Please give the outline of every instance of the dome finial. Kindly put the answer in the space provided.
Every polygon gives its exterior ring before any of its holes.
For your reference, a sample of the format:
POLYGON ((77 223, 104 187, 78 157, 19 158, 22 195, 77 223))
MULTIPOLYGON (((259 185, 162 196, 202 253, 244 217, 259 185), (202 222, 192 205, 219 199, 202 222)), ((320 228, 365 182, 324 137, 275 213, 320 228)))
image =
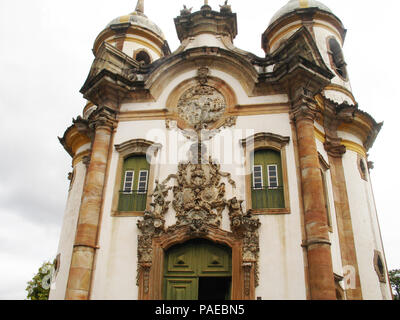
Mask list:
POLYGON ((201 10, 211 10, 211 7, 209 6, 209 2, 208 0, 204 0, 204 4, 201 8, 201 10))
POLYGON ((144 0, 138 0, 135 11, 139 13, 144 14, 144 0))

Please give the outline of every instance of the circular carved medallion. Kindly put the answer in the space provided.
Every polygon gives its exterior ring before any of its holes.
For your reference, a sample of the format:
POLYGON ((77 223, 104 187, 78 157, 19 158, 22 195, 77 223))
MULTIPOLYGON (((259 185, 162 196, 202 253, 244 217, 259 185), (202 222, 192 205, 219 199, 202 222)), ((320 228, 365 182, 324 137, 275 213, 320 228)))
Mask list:
POLYGON ((225 111, 226 107, 226 104, 224 96, 214 88, 206 85, 198 85, 200 86, 193 87, 187 90, 181 97, 178 102, 178 106, 177 106, 179 117, 183 119, 188 124, 192 126, 197 126, 203 124, 209 125, 219 120, 225 111))

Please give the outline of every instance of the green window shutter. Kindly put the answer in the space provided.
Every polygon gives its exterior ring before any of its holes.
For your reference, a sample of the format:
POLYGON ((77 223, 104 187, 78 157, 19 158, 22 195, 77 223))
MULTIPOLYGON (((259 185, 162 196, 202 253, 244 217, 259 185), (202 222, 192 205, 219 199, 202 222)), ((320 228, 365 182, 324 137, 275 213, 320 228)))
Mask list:
POLYGON ((282 168, 280 152, 268 149, 264 149, 255 151, 254 156, 253 174, 252 177, 253 181, 252 192, 252 199, 253 209, 272 209, 285 208, 284 199, 282 168), (264 181, 261 189, 259 181, 264 181))
POLYGON ((147 196, 148 180, 150 166, 145 156, 132 156, 125 159, 124 162, 121 183, 119 198, 119 204, 118 209, 123 212, 144 211, 146 207, 147 196))

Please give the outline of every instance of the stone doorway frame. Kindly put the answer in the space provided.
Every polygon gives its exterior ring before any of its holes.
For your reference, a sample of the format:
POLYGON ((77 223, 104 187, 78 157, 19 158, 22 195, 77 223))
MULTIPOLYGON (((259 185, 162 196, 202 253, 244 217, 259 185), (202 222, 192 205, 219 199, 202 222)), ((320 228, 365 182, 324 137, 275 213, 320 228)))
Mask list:
POLYGON ((154 238, 152 242, 153 256, 153 264, 141 265, 139 277, 139 300, 162 300, 163 296, 162 292, 163 288, 163 276, 165 253, 168 249, 175 245, 183 243, 193 239, 204 239, 230 247, 232 251, 232 287, 231 300, 255 300, 255 285, 256 281, 255 274, 255 269, 256 261, 253 262, 243 261, 242 253, 243 249, 243 240, 236 237, 233 233, 208 225, 205 232, 201 234, 193 234, 190 230, 190 226, 183 226, 154 238))

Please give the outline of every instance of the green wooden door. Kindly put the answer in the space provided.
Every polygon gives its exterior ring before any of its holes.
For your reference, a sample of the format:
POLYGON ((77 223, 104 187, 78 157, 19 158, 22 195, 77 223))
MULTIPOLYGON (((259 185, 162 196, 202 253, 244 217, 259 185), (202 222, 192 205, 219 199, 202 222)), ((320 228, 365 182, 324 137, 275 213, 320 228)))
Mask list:
POLYGON ((253 209, 278 208, 284 208, 283 178, 282 174, 281 159, 280 153, 276 151, 268 149, 257 150, 254 155, 252 181, 252 203, 253 209))
POLYGON ((146 207, 149 167, 150 167, 145 156, 133 156, 125 159, 123 168, 119 199, 119 211, 144 211, 146 207))
POLYGON ((199 283, 202 279, 219 278, 231 279, 232 273, 232 269, 231 252, 230 248, 212 243, 207 240, 192 240, 183 244, 174 246, 166 252, 164 267, 164 299, 169 300, 197 300, 199 296, 199 283))

